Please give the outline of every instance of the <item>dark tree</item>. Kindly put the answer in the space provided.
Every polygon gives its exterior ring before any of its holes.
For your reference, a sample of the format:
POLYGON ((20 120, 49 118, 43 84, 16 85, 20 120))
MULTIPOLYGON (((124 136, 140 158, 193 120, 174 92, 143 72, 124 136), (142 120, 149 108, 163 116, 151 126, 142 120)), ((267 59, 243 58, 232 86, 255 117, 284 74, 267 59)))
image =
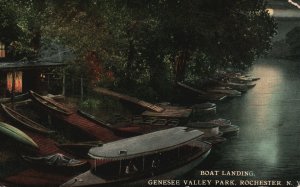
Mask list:
POLYGON ((295 27, 295 28, 291 30, 291 31, 287 33, 286 38, 286 42, 288 43, 290 50, 290 55, 292 58, 299 59, 300 55, 300 27, 295 27))
MULTIPOLYGON (((55 43, 73 52, 75 58, 67 63, 71 64, 68 69, 69 75, 75 77, 86 77, 89 86, 102 83, 107 80, 109 85, 119 89, 129 90, 134 94, 147 96, 153 99, 160 97, 170 98, 172 85, 178 81, 197 81, 220 70, 233 69, 244 69, 251 66, 254 60, 263 54, 270 48, 271 38, 275 33, 276 27, 274 21, 267 12, 265 2, 261 0, 161 0, 93 0, 37 1, 31 1, 27 2, 15 0, 10 2, 13 11, 17 13, 17 17, 12 16, 10 23, 19 23, 11 25, 22 25, 22 30, 26 31, 21 44, 34 52, 38 51, 41 46, 55 43)), ((18 33, 18 27, 10 29, 18 33)))

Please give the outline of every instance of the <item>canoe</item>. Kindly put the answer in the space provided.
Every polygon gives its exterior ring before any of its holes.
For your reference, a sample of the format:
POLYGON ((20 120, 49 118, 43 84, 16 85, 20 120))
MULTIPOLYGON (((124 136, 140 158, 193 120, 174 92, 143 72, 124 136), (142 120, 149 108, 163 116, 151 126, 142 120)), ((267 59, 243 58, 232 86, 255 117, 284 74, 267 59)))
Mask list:
POLYGON ((32 100, 33 100, 40 104, 40 105, 44 107, 49 111, 55 113, 66 115, 69 115, 73 113, 72 111, 64 107, 53 101, 49 98, 44 97, 32 91, 29 91, 32 100))
MULTIPOLYGON (((25 94, 20 94, 15 96, 14 98, 14 102, 24 101, 25 100, 29 98, 29 94, 27 93, 23 93, 25 94)), ((10 98, 1 98, 0 101, 0 103, 7 103, 12 101, 12 99, 10 98)))
POLYGON ((193 116, 207 115, 210 114, 216 114, 216 112, 217 108, 215 103, 211 103, 207 102, 208 103, 197 104, 193 105, 192 108, 192 112, 193 116))
POLYGON ((22 131, 10 125, 3 122, 0 122, 0 132, 5 135, 19 142, 27 145, 33 148, 37 149, 39 148, 36 142, 35 142, 27 135, 22 131))
POLYGON ((65 156, 66 155, 59 153, 57 153, 55 154, 40 157, 22 156, 23 159, 30 163, 37 165, 46 167, 65 168, 72 168, 79 167, 83 166, 87 164, 87 161, 81 160, 79 160, 65 156))
POLYGON ((232 97, 241 96, 241 92, 240 92, 236 90, 224 89, 211 88, 206 91, 210 93, 215 93, 224 94, 230 97, 232 97))
POLYGON ((207 102, 205 103, 204 103, 193 105, 197 107, 197 109, 201 110, 200 109, 206 110, 207 109, 216 108, 216 104, 215 103, 207 102))
POLYGON ((86 118, 100 125, 101 126, 102 126, 111 130, 113 130, 113 126, 112 128, 111 124, 108 123, 102 120, 101 120, 94 116, 86 112, 81 110, 77 110, 77 113, 86 118))
POLYGON ((41 133, 49 134, 55 132, 45 127, 40 124, 39 124, 24 116, 12 109, 8 107, 3 104, 1 104, 2 109, 4 110, 7 115, 20 124, 27 128, 35 131, 41 133))
POLYGON ((121 138, 117 136, 111 130, 105 127, 101 126, 93 120, 87 118, 77 112, 75 112, 65 107, 59 103, 50 99, 48 99, 45 97, 40 96, 32 91, 30 91, 32 99, 44 110, 48 112, 48 114, 63 121, 64 121, 63 125, 67 125, 82 132, 82 134, 84 134, 83 138, 90 138, 87 140, 95 140, 110 141, 115 140, 121 138))
POLYGON ((208 93, 204 91, 199 89, 194 88, 185 84, 181 82, 177 82, 177 85, 180 86, 180 87, 185 89, 191 92, 195 93, 199 95, 205 95, 208 93))
POLYGON ((261 78, 255 77, 248 77, 242 76, 238 76, 236 77, 232 77, 228 79, 232 82, 241 83, 248 83, 259 80, 261 78))
MULTIPOLYGON (((227 96, 225 94, 215 93, 217 94, 208 93, 205 91, 198 89, 192 87, 181 82, 177 82, 177 84, 179 87, 180 88, 192 95, 197 100, 207 102, 205 101, 217 102, 215 101, 220 101, 224 100, 227 96)), ((187 100, 190 100, 192 98, 187 98, 187 100)))
POLYGON ((248 90, 250 88, 252 88, 257 84, 252 82, 246 83, 241 83, 227 82, 223 82, 219 81, 218 84, 222 86, 228 87, 232 89, 235 89, 239 91, 244 92, 248 90))
POLYGON ((258 77, 254 77, 254 76, 250 74, 234 73, 230 72, 232 73, 222 73, 224 74, 220 76, 224 78, 222 79, 232 80, 236 82, 242 82, 242 83, 254 81, 260 80, 260 78, 258 77))
POLYGON ((205 95, 198 95, 196 99, 202 101, 207 101, 216 102, 225 100, 227 97, 227 95, 226 94, 216 93, 208 93, 205 95))
POLYGON ((88 113, 81 110, 78 110, 77 113, 81 116, 89 120, 90 120, 96 124, 107 129, 108 129, 116 135, 122 137, 128 137, 140 135, 142 134, 141 127, 133 126, 119 127, 115 127, 111 125, 111 124, 99 119, 96 117, 88 113))
POLYGON ((252 82, 244 84, 249 88, 252 88, 256 86, 256 83, 253 83, 252 82))

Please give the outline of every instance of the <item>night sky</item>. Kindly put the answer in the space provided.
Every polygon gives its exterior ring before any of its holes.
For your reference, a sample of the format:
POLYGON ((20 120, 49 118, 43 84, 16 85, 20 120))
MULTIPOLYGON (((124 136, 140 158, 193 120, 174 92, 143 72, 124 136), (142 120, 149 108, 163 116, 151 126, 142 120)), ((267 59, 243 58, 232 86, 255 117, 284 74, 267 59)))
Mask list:
POLYGON ((273 13, 274 18, 275 17, 285 17, 289 18, 300 17, 300 10, 297 6, 298 4, 300 8, 300 0, 267 0, 268 4, 269 2, 268 8, 274 10, 269 12, 273 13))

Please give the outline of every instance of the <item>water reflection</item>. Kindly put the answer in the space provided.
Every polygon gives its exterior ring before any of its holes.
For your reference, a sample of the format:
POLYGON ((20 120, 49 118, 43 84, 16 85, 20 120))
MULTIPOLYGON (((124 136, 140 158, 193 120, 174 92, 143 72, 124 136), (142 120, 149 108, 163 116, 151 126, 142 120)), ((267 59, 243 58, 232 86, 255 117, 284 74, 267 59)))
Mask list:
MULTIPOLYGON (((231 170, 253 170, 258 178, 276 178, 291 177, 297 175, 300 162, 298 159, 300 155, 300 128, 299 124, 300 119, 299 115, 300 109, 300 96, 299 92, 300 84, 300 75, 299 77, 300 64, 296 62, 272 59, 260 59, 253 69, 252 74, 261 78, 255 87, 239 98, 235 98, 218 105, 218 117, 231 119, 233 123, 240 126, 240 135, 232 139, 216 148, 208 159, 209 163, 201 167, 206 169, 231 170)), ((199 171, 195 171, 194 177, 199 176, 199 171)))
POLYGON ((280 69, 271 65, 265 64, 261 64, 256 66, 252 73, 261 78, 261 81, 258 81, 256 87, 252 91, 247 97, 244 104, 248 109, 242 111, 247 111, 247 114, 241 113, 242 116, 249 115, 253 116, 252 124, 256 123, 253 128, 258 128, 256 129, 262 133, 256 135, 252 133, 249 135, 254 135, 254 139, 259 135, 261 135, 260 140, 250 149, 253 149, 255 153, 253 159, 262 161, 269 165, 273 165, 277 163, 278 149, 278 135, 276 129, 269 128, 276 124, 280 123, 280 106, 276 102, 281 98, 280 90, 280 86, 282 82, 283 77, 280 69))

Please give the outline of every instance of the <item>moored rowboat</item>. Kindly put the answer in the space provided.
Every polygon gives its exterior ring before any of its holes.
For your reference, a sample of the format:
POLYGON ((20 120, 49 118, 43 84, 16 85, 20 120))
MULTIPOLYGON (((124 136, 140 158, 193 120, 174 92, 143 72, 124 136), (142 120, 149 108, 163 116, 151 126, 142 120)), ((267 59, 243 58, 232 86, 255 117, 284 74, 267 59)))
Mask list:
POLYGON ((197 104, 193 105, 193 108, 192 106, 193 111, 192 111, 194 115, 203 114, 216 114, 216 108, 217 108, 215 103, 206 102, 206 103, 197 104))
POLYGON ((253 87, 257 84, 252 82, 246 83, 242 83, 226 82, 220 82, 219 80, 218 84, 222 86, 225 86, 230 88, 235 89, 239 91, 244 92, 253 87))
MULTIPOLYGON (((212 102, 216 101, 220 101, 224 100, 227 96, 225 94, 215 93, 217 94, 208 93, 202 90, 194 88, 185 84, 181 82, 177 82, 177 84, 180 88, 189 93, 193 96, 194 96, 196 100, 203 101, 212 101, 212 102)), ((190 97, 189 99, 191 99, 190 97)))
POLYGON ((239 131, 239 127, 236 125, 232 125, 228 126, 224 126, 222 127, 221 125, 220 129, 220 133, 221 131, 224 135, 225 136, 234 135, 238 133, 239 131))
POLYGON ((33 164, 34 164, 46 167, 65 168, 74 168, 83 166, 87 164, 87 161, 83 160, 79 160, 72 158, 71 158, 60 153, 56 153, 56 154, 49 155, 41 157, 22 156, 24 160, 33 164))
POLYGON ((49 111, 56 113, 65 115, 69 115, 73 113, 72 111, 68 109, 63 107, 64 106, 59 105, 55 102, 54 102, 49 98, 44 97, 32 91, 29 91, 31 98, 35 101, 41 104, 41 106, 43 106, 49 111))
POLYGON ((194 105, 195 106, 200 110, 200 109, 204 110, 214 108, 216 108, 216 104, 215 103, 205 102, 207 103, 203 103, 194 105))
POLYGON ((89 149, 92 149, 90 148, 100 146, 104 143, 101 141, 89 141, 87 142, 69 143, 57 144, 58 147, 64 150, 73 154, 78 155, 82 157, 86 157, 89 149))
POLYGON ((256 77, 252 77, 240 76, 235 76, 237 77, 233 77, 229 78, 230 81, 238 83, 247 83, 259 80, 261 78, 256 77))
POLYGON ((207 92, 211 93, 215 93, 224 94, 230 97, 232 97, 241 96, 241 92, 240 92, 236 90, 225 89, 215 88, 210 88, 212 89, 208 89, 207 92))
POLYGON ((217 119, 209 121, 211 123, 219 125, 219 129, 221 133, 222 132, 225 136, 230 135, 234 135, 238 133, 239 129, 240 128, 236 125, 232 125, 230 120, 225 120, 227 119, 218 118, 220 119, 217 119))
POLYGON ((37 132, 42 133, 49 134, 55 132, 33 121, 19 113, 12 109, 8 107, 3 104, 1 104, 2 109, 4 110, 7 115, 13 119, 27 128, 28 128, 37 132))

